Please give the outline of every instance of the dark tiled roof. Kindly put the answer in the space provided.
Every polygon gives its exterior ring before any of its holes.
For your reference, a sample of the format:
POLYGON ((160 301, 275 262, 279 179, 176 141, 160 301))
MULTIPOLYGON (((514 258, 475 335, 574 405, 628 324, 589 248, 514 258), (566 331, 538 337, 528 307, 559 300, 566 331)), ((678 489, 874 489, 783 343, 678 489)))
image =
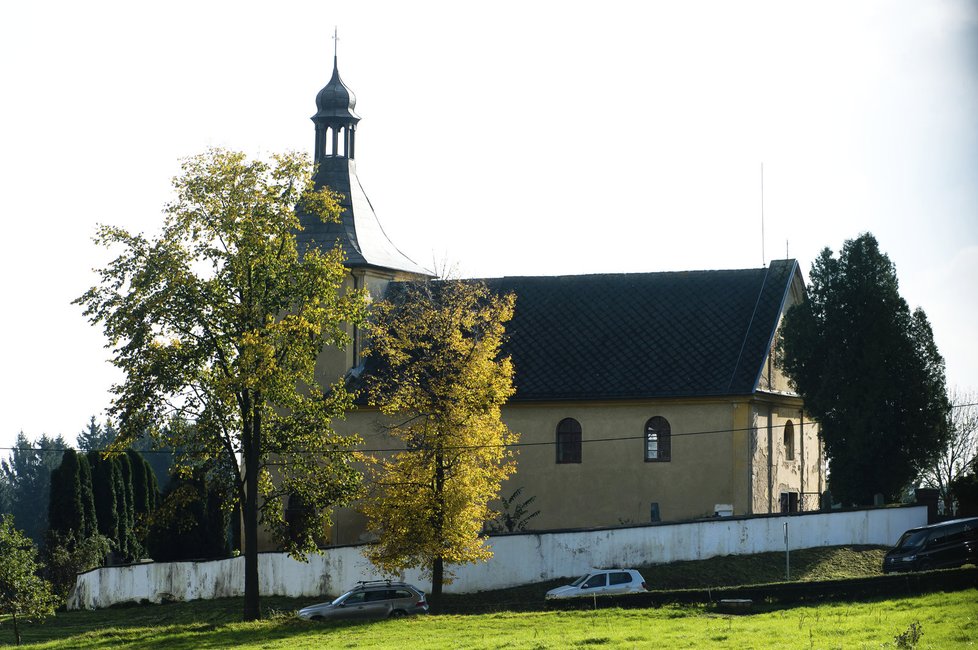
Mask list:
POLYGON ((754 391, 797 265, 793 260, 773 261, 768 269, 535 277, 508 277, 485 280, 493 290, 517 294, 515 314, 507 329, 509 339, 504 351, 513 357, 516 393, 512 400, 616 399, 750 394, 754 391))
POLYGON ((325 186, 344 195, 341 201, 342 213, 340 223, 324 223, 318 218, 302 212, 298 215, 303 228, 297 235, 297 242, 302 248, 312 243, 321 247, 330 248, 339 243, 346 255, 346 267, 371 267, 405 272, 429 278, 431 273, 411 260, 392 243, 385 233, 357 177, 355 160, 339 156, 324 158, 319 164, 315 179, 317 188, 325 186))
MULTIPOLYGON (((754 392, 797 267, 795 260, 779 260, 762 269, 559 276, 507 277, 482 280, 496 292, 513 292, 517 296, 514 316, 507 328, 508 339, 503 352, 513 357, 515 394, 510 401, 603 400, 706 396, 746 395, 754 392)), ((377 371, 374 358, 368 358, 367 367, 352 380, 351 388, 361 388, 363 377, 377 371)), ((390 284, 388 291, 396 291, 398 283, 390 284)))

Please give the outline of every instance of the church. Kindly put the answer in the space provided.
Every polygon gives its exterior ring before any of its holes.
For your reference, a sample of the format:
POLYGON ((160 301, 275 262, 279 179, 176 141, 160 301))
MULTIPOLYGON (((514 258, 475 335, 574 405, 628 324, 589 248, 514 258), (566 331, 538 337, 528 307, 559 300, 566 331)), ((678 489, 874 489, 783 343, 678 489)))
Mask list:
MULTIPOLYGON (((684 520, 724 515, 750 515, 818 509, 819 496, 826 488, 826 466, 816 423, 807 418, 801 398, 793 391, 775 362, 777 329, 786 310, 804 298, 805 288, 797 262, 786 258, 755 269, 491 278, 482 279, 492 290, 516 293, 516 307, 504 352, 513 358, 515 394, 502 411, 505 423, 521 436, 517 471, 502 487, 503 498, 521 488, 520 501, 533 497, 532 509, 540 513, 527 524, 531 530, 581 529, 684 520)), ((374 299, 382 299, 390 283, 434 277, 388 239, 356 175, 355 144, 359 120, 354 93, 341 81, 335 55, 332 77, 316 97, 315 132, 316 183, 341 193, 343 212, 339 224, 303 218, 299 246, 343 246, 351 287, 367 289, 374 299)), ((380 429, 378 411, 361 405, 334 426, 340 434, 359 433, 368 449, 389 448, 391 443, 380 429)), ((353 344, 346 351, 325 351, 316 371, 325 384, 360 364, 362 333, 353 331, 353 344)), ((350 544, 365 540, 365 520, 352 509, 337 509, 329 544, 350 544)))

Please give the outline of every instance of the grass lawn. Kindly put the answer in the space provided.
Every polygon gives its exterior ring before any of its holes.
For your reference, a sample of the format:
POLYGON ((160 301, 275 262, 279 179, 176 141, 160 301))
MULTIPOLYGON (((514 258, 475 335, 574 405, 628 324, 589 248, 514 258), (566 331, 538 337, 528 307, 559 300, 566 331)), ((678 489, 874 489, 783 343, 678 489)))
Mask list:
MULTIPOLYGON (((469 595, 445 595, 445 614, 365 623, 316 623, 296 620, 294 610, 320 599, 268 597, 262 599, 266 620, 241 624, 241 598, 112 608, 102 610, 62 612, 42 623, 22 625, 23 642, 33 648, 319 648, 571 648, 575 647, 642 648, 900 648, 978 648, 978 590, 857 603, 828 603, 776 609, 759 605, 755 614, 736 616, 720 614, 708 606, 669 606, 647 609, 602 609, 587 611, 548 611, 543 601, 544 592, 562 580, 469 595), (922 633, 916 645, 898 643, 898 636, 907 634, 914 623, 922 633)), ((652 588, 674 589, 772 582, 784 579, 784 554, 768 553, 640 568, 652 588)), ((872 547, 834 547, 791 552, 793 580, 824 580, 878 575, 883 550, 872 547)), ((7 620, 0 623, 0 644, 14 642, 13 632, 7 620)))
MULTIPOLYGON (((124 647, 189 649, 206 648, 553 648, 594 647, 623 648, 899 648, 898 637, 917 624, 921 633, 916 648, 978 648, 978 590, 971 590, 865 603, 835 603, 776 610, 741 616, 720 615, 703 606, 686 607, 672 606, 643 610, 601 609, 594 611, 499 612, 494 614, 425 616, 365 623, 320 623, 300 621, 285 612, 256 623, 226 622, 240 613, 240 599, 63 613, 42 626, 29 626, 24 639, 33 648, 109 648, 124 647)), ((267 599, 280 606, 296 606, 284 599, 267 599)), ((4 626, 5 640, 12 640, 12 632, 4 626)))

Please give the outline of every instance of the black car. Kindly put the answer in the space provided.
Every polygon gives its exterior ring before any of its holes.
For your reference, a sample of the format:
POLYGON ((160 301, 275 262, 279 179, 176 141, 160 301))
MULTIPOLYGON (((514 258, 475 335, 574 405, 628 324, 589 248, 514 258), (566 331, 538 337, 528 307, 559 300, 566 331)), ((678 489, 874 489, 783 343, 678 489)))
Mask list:
POLYGON ((908 530, 901 537, 894 548, 887 553, 883 560, 883 573, 913 571, 924 571, 932 569, 955 567, 970 563, 978 564, 978 517, 953 520, 908 530))

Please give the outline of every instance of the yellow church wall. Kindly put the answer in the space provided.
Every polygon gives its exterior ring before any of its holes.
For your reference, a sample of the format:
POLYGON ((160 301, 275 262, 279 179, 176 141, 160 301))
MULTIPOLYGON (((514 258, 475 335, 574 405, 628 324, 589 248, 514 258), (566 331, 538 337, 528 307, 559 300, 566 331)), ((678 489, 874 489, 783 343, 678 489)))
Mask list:
MULTIPOLYGON (((751 505, 750 497, 748 432, 738 423, 750 409, 746 401, 725 399, 630 402, 576 402, 540 404, 511 404, 504 408, 503 419, 512 430, 522 434, 517 454, 518 472, 503 485, 502 495, 507 497, 522 486, 522 498, 537 497, 532 506, 541 512, 529 525, 534 529, 604 526, 650 521, 651 503, 658 503, 661 520, 679 520, 712 515, 717 504, 733 504, 735 514, 747 514, 751 505), (671 461, 647 462, 644 457, 644 430, 647 420, 656 415, 667 418, 671 427, 671 461), (557 423, 568 416, 577 420, 582 426, 582 463, 556 463, 555 435, 557 423)), ((335 423, 337 431, 361 435, 366 450, 391 448, 377 411, 366 409, 350 413, 347 420, 335 423)), ((339 511, 337 524, 342 544, 361 539, 343 539, 364 523, 353 512, 339 511)))
MULTIPOLYGON (((792 396, 758 394, 748 398, 510 404, 503 409, 503 419, 512 430, 520 433, 517 473, 504 483, 500 494, 506 498, 522 486, 521 500, 536 497, 530 509, 541 513, 529 522, 529 530, 594 527, 650 522, 652 502, 658 504, 660 520, 672 521, 711 516, 717 504, 731 504, 735 515, 779 512, 781 492, 798 492, 801 508, 815 508, 814 495, 825 490, 824 462, 815 424, 800 417, 800 400, 792 396), (652 416, 666 417, 671 427, 671 461, 647 462, 644 458, 644 427, 652 416), (582 463, 556 463, 556 424, 568 417, 576 419, 582 427, 582 463), (787 458, 782 427, 789 421, 794 425, 794 459, 787 458)), ((357 409, 333 424, 338 433, 359 435, 367 452, 398 447, 383 430, 384 417, 373 409, 357 409)), ((369 539, 364 518, 353 508, 338 508, 332 513, 334 524, 323 540, 330 544, 352 544, 369 539)))
MULTIPOLYGON (((712 401, 693 400, 619 403, 601 402, 590 403, 512 404, 503 409, 503 419, 512 430, 522 434, 517 454, 518 472, 503 485, 501 495, 507 497, 522 486, 522 498, 537 497, 531 507, 541 513, 529 523, 529 529, 543 529, 608 526, 649 522, 652 502, 658 503, 661 520, 679 520, 712 515, 716 504, 734 504, 735 514, 745 514, 748 507, 746 473, 735 477, 732 458, 743 457, 739 467, 746 465, 747 446, 730 431, 736 409, 730 400, 712 401), (671 462, 645 462, 644 429, 648 419, 657 415, 667 418, 671 426, 671 462), (582 463, 556 463, 555 435, 557 423, 568 416, 578 420, 582 427, 582 463)), ((383 417, 374 409, 362 409, 349 413, 346 420, 334 423, 338 433, 361 435, 364 450, 390 449, 393 441, 383 432, 383 417)), ((355 543, 366 540, 364 519, 353 510, 345 508, 333 512, 334 526, 328 535, 331 544, 355 543)))
POLYGON ((657 503, 661 520, 685 519, 713 515, 715 504, 733 504, 738 515, 746 512, 745 487, 737 493, 733 457, 747 457, 746 447, 731 431, 735 409, 731 401, 690 400, 617 403, 607 402, 594 403, 578 402, 506 406, 503 417, 512 430, 522 433, 518 459, 520 469, 503 487, 502 494, 507 497, 517 488, 523 487, 521 498, 537 497, 531 508, 541 512, 529 525, 535 529, 568 528, 650 522, 652 503, 657 503), (568 416, 577 420, 582 426, 582 463, 556 463, 555 439, 557 423, 568 416), (665 417, 671 428, 671 461, 645 461, 644 424, 653 416, 665 417))
MULTIPOLYGON (((324 348, 317 361, 315 379, 323 386, 331 385, 344 376, 347 371, 360 363, 363 343, 362 329, 347 324, 345 328, 353 343, 341 349, 330 347, 324 348)), ((405 273, 384 273, 371 269, 354 269, 347 274, 341 291, 346 292, 366 288, 369 302, 382 299, 390 282, 418 279, 417 276, 405 273)))

